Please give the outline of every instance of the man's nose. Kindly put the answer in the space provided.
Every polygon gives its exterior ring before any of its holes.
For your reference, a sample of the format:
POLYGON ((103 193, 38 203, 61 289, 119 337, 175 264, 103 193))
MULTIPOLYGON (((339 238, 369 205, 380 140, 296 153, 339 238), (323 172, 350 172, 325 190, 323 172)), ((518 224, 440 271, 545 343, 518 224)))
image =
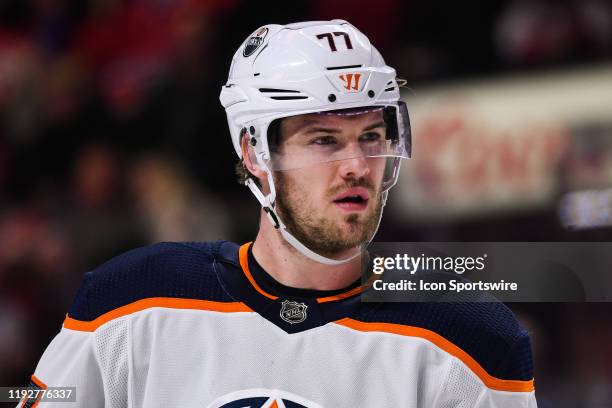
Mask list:
POLYGON ((340 176, 344 179, 349 179, 354 178, 358 179, 366 176, 370 173, 370 169, 369 164, 366 158, 362 155, 358 155, 354 157, 341 160, 339 164, 339 168, 340 176))

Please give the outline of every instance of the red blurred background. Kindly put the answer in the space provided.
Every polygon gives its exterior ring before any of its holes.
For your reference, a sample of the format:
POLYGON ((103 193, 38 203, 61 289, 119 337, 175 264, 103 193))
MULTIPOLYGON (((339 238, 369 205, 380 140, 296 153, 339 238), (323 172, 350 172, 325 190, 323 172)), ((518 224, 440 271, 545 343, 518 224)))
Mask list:
MULTIPOLYGON (((57 333, 83 273, 124 250, 163 240, 252 240, 257 227, 258 206, 245 188, 237 185, 233 171, 235 159, 218 94, 235 50, 250 33, 263 24, 339 18, 349 20, 363 31, 411 86, 404 96, 412 113, 415 158, 405 167, 376 240, 385 241, 612 241, 612 102, 606 105, 612 92, 612 2, 603 0, 545 1, 510 0, 469 3, 418 0, 253 2, 231 0, 5 0, 0 1, 0 386, 25 385, 46 345, 57 333)), ((541 407, 612 407, 612 307, 607 303, 510 304, 532 332, 536 362, 537 397, 541 407)))

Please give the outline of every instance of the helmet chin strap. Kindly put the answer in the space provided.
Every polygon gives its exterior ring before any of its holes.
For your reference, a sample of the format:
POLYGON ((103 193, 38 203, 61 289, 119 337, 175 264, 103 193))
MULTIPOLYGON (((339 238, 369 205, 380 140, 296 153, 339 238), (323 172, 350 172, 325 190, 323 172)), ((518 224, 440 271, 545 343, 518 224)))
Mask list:
MULTIPOLYGON (((266 213, 271 223, 280 233, 284 240, 302 254, 308 258, 319 263, 327 265, 339 265, 351 261, 360 255, 361 251, 357 249, 356 253, 347 258, 337 260, 325 257, 311 250, 303 244, 289 232, 277 213, 274 207, 275 203, 276 194, 274 182, 271 175, 271 171, 266 166, 266 170, 271 191, 269 195, 264 195, 261 190, 251 178, 247 179, 246 184, 257 199, 266 213)), ((382 209, 381 209, 376 228, 368 241, 368 244, 373 238, 378 230, 382 217, 382 209)), ((383 208, 387 201, 388 189, 382 193, 382 204, 383 208)))

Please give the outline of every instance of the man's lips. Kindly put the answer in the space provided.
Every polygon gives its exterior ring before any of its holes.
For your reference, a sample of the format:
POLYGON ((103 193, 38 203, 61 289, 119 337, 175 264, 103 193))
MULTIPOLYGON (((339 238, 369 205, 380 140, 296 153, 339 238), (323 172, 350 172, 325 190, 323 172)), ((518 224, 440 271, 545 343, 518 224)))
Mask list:
POLYGON ((364 210, 367 206, 369 198, 368 190, 362 187, 354 187, 334 197, 333 201, 335 205, 344 210, 349 211, 359 211, 364 210))

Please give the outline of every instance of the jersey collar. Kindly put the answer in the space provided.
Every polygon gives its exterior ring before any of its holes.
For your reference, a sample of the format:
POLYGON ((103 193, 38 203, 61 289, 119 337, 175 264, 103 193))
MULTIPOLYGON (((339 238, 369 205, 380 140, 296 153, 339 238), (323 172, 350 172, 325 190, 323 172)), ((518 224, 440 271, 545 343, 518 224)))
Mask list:
POLYGON ((251 250, 252 242, 239 246, 227 242, 220 247, 216 257, 215 268, 219 278, 227 292, 234 298, 244 303, 260 315, 288 333, 302 332, 353 315, 362 306, 359 294, 363 291, 359 280, 344 289, 331 291, 322 291, 293 288, 283 285, 275 280, 256 262, 251 250))
POLYGON ((279 297, 286 296, 315 299, 317 303, 321 303, 337 301, 360 294, 363 289, 361 285, 361 279, 357 280, 350 285, 344 288, 336 290, 318 290, 295 288, 284 285, 277 281, 262 268, 254 257, 252 250, 252 241, 243 245, 239 249, 239 263, 244 275, 255 290, 263 296, 273 300, 279 297))

